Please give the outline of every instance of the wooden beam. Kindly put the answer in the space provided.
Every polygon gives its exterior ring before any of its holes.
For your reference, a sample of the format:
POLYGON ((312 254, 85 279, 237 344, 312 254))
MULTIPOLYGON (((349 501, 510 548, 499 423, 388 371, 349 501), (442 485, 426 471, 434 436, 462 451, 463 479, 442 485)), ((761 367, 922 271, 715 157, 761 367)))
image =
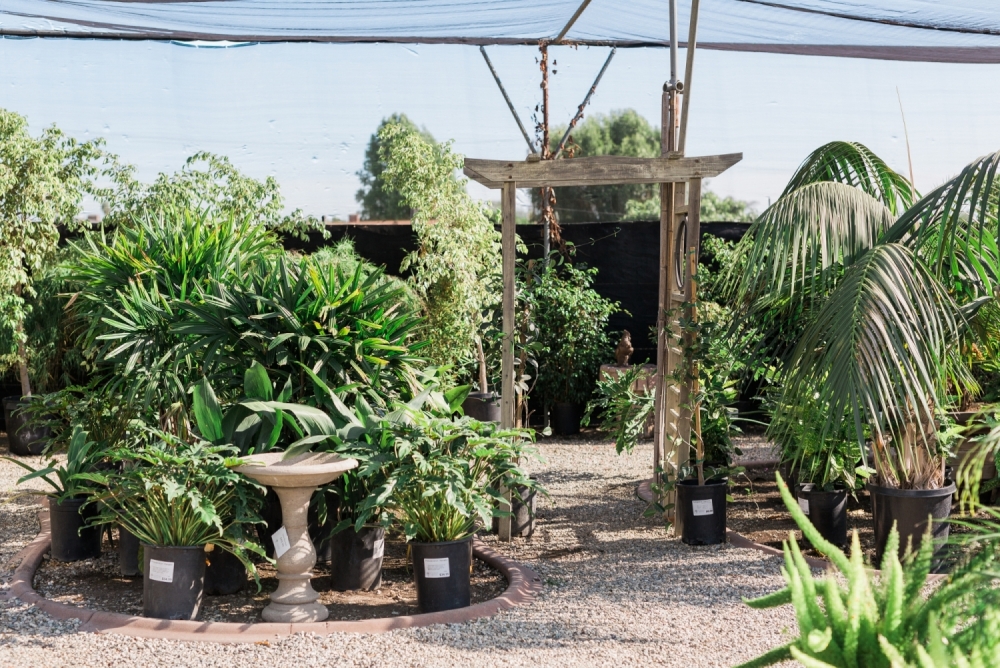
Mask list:
POLYGON ((491 188, 500 188, 504 183, 515 183, 521 188, 606 185, 681 182, 694 178, 711 178, 730 168, 742 159, 742 152, 715 156, 641 158, 618 156, 604 156, 545 161, 502 161, 465 158, 465 176, 491 188))
MULTIPOLYGON (((502 257, 502 344, 501 425, 502 429, 511 429, 515 426, 514 365, 514 332, 515 290, 516 224, 515 212, 516 200, 516 185, 512 182, 503 183, 501 199, 502 220, 501 235, 502 257)), ((500 517, 499 522, 499 537, 501 541, 509 541, 511 537, 511 517, 500 517)), ((511 492, 505 489, 505 495, 509 502, 511 492)), ((508 502, 506 510, 511 510, 508 502)))

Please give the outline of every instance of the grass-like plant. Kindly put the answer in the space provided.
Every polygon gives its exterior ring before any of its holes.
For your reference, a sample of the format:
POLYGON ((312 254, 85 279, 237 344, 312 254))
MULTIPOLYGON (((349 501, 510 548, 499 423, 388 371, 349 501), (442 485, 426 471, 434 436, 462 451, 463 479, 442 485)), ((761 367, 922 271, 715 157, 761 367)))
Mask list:
POLYGON ((846 583, 846 587, 832 570, 820 577, 814 575, 792 536, 783 545, 785 564, 781 570, 788 586, 777 592, 745 603, 755 608, 768 608, 791 603, 795 609, 799 635, 794 640, 738 667, 755 668, 793 659, 808 668, 983 668, 1000 665, 1000 592, 996 585, 1000 547, 995 535, 982 541, 981 549, 963 560, 948 577, 925 596, 935 545, 929 533, 916 554, 908 551, 903 563, 898 559, 899 535, 894 527, 890 534, 877 580, 863 561, 858 535, 854 532, 850 558, 816 531, 778 474, 777 482, 785 505, 814 548, 828 557, 846 583))

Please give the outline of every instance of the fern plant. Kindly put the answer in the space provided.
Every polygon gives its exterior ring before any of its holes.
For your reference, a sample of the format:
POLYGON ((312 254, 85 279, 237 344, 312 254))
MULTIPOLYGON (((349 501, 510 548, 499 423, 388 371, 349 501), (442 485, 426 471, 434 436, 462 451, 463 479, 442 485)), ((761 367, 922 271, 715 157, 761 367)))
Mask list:
POLYGON ((769 608, 790 603, 795 607, 799 636, 794 640, 738 667, 755 668, 793 659, 808 668, 984 668, 1000 664, 1000 591, 995 586, 1000 544, 995 538, 984 540, 981 549, 959 563, 955 570, 928 595, 923 596, 934 552, 934 541, 928 535, 915 555, 908 549, 904 564, 898 560, 898 532, 893 527, 877 581, 864 563, 857 533, 853 534, 850 558, 816 531, 778 474, 777 483, 786 507, 813 546, 827 557, 846 582, 846 588, 831 570, 821 577, 814 576, 793 538, 783 544, 785 566, 781 569, 788 586, 777 592, 745 603, 755 608, 769 608))

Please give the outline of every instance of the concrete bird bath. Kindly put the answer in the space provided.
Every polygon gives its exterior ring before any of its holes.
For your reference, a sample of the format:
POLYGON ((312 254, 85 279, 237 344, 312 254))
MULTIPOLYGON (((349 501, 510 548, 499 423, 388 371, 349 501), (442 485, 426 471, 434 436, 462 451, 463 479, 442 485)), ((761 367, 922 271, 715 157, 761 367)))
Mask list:
POLYGON ((235 469, 264 485, 272 487, 279 497, 284 525, 273 535, 279 582, 277 590, 270 595, 270 602, 261 613, 264 621, 284 623, 315 622, 326 620, 329 613, 324 605, 317 603, 318 595, 310 584, 311 570, 316 563, 317 555, 308 531, 307 519, 310 499, 316 488, 332 481, 346 471, 358 466, 357 460, 343 458, 331 453, 308 453, 285 459, 282 451, 248 456, 248 463, 235 469))

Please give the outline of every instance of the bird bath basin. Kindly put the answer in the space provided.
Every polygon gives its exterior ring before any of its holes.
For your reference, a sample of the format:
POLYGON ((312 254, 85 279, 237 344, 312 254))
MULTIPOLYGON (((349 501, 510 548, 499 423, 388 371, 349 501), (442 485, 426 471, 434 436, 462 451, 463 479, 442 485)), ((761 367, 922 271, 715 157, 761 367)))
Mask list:
POLYGON ((308 510, 310 499, 316 488, 332 481, 359 464, 353 459, 346 459, 331 453, 308 453, 285 459, 282 452, 248 455, 245 465, 239 466, 235 470, 275 490, 281 503, 283 526, 271 536, 274 542, 279 584, 262 613, 264 621, 284 623, 325 621, 329 613, 324 605, 317 603, 318 595, 311 585, 311 569, 315 566, 317 555, 308 531, 308 510))

